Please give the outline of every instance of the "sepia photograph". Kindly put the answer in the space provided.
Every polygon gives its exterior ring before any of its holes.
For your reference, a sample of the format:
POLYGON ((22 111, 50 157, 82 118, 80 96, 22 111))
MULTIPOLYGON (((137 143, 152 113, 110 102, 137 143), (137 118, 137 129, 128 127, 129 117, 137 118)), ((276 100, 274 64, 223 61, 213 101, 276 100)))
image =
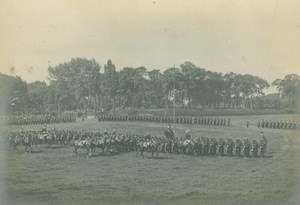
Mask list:
POLYGON ((127 0, 0 0, 0 200, 0 205, 190 205, 300 205, 300 1, 295 0, 127 0))

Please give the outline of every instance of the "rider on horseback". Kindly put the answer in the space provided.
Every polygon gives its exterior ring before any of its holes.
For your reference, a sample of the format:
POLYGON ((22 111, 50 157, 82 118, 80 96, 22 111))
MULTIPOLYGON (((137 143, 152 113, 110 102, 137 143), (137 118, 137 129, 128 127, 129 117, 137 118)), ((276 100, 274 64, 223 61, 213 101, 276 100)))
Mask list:
POLYGON ((172 129, 171 125, 169 124, 167 131, 168 133, 169 140, 173 140, 175 135, 173 130, 172 129))
POLYGON ((148 143, 152 138, 149 132, 147 132, 147 134, 145 135, 145 139, 148 143))
POLYGON ((184 132, 186 133, 185 138, 185 139, 190 141, 191 139, 192 141, 192 135, 191 137, 190 130, 188 129, 184 132))

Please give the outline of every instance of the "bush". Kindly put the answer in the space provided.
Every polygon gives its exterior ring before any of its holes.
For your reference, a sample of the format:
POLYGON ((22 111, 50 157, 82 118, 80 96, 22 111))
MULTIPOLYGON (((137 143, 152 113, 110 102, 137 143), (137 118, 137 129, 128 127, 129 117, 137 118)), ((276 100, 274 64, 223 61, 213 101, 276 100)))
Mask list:
POLYGON ((83 116, 83 112, 79 111, 77 113, 77 117, 81 118, 83 116))

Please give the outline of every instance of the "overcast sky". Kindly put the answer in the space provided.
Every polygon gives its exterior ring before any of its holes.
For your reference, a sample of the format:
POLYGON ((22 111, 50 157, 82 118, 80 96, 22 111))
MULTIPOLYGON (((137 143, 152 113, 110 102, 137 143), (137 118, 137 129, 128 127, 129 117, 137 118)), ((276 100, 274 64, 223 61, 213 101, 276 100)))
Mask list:
POLYGON ((10 67, 14 66, 17 74, 28 82, 39 80, 46 80, 48 66, 68 61, 73 57, 80 57, 95 58, 102 67, 110 58, 119 70, 126 66, 134 67, 143 66, 149 69, 158 69, 165 70, 174 65, 178 66, 185 61, 190 61, 200 67, 210 70, 225 73, 230 71, 244 74, 248 73, 262 77, 270 82, 278 78, 283 78, 286 74, 293 73, 300 74, 300 1, 296 0, 196 0, 106 0, 0 0, 0 72, 8 74, 10 67))

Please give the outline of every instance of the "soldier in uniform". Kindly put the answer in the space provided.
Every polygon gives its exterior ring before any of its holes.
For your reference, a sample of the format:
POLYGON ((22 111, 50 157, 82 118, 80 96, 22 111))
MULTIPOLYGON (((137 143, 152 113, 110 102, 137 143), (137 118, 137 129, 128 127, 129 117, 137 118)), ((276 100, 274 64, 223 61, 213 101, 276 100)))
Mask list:
POLYGON ((240 140, 241 139, 236 139, 234 146, 235 146, 235 154, 237 157, 241 157, 241 153, 242 143, 240 140))
POLYGON ((191 133, 190 135, 190 131, 188 128, 185 132, 185 140, 191 140, 192 138, 191 133))
POLYGON ((249 125, 249 121, 246 121, 246 126, 248 129, 249 125))
POLYGON ((224 138, 220 138, 217 146, 218 150, 218 155, 220 156, 224 156, 224 152, 225 142, 223 139, 224 138))
POLYGON ((147 132, 144 138, 146 142, 146 145, 149 146, 152 139, 152 137, 149 132, 147 132))
POLYGON ((255 140, 254 139, 251 146, 252 156, 253 157, 257 157, 258 155, 257 156, 258 150, 258 142, 255 140))

